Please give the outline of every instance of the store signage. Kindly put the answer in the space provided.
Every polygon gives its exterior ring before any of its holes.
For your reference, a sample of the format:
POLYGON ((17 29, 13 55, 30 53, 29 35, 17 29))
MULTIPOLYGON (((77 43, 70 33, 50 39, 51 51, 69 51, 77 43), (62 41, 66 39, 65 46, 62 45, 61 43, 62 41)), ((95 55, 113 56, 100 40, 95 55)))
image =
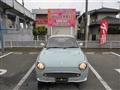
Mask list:
POLYGON ((76 21, 76 10, 74 9, 48 9, 48 26, 54 27, 55 26, 60 26, 71 27, 75 27, 76 21))
POLYGON ((36 25, 47 24, 48 24, 48 19, 46 18, 36 18, 36 22, 35 20, 36 25))

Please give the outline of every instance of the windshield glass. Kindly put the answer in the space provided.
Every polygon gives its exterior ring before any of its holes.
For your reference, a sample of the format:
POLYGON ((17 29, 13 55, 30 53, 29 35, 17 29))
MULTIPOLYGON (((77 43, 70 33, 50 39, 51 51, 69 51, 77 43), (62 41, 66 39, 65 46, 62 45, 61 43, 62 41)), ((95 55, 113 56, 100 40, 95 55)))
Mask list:
POLYGON ((71 37, 53 37, 49 39, 48 38, 47 48, 78 48, 78 45, 75 39, 71 37))

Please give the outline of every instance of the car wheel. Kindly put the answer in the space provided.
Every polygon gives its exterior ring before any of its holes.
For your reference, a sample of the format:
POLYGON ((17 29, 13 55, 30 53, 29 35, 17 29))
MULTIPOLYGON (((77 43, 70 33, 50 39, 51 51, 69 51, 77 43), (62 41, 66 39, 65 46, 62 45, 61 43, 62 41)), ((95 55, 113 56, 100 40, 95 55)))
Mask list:
POLYGON ((49 90, 49 87, 50 83, 46 83, 38 81, 38 90, 49 90))
POLYGON ((43 85, 43 83, 39 81, 37 82, 38 86, 38 87, 42 87, 43 85))
POLYGON ((80 89, 81 89, 81 88, 86 86, 86 81, 82 82, 80 82, 76 83, 76 87, 80 89))

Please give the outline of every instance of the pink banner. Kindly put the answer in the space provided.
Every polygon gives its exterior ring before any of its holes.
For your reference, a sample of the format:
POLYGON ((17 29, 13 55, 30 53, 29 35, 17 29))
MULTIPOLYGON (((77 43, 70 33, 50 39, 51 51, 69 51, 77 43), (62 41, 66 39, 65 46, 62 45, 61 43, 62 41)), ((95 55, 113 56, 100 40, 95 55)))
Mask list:
POLYGON ((53 26, 51 27, 56 26, 61 26, 74 27, 76 23, 76 10, 74 9, 49 9, 48 12, 48 26, 53 26))
POLYGON ((100 21, 100 37, 99 44, 102 45, 106 43, 107 38, 108 26, 108 21, 104 19, 100 21))

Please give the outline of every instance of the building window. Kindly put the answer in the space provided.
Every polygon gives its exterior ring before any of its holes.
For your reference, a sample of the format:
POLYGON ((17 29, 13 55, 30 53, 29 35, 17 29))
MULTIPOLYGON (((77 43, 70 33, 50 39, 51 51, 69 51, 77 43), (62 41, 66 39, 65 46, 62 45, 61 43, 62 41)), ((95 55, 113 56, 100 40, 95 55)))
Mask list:
POLYGON ((118 27, 110 27, 108 30, 108 34, 120 34, 120 28, 118 27))

